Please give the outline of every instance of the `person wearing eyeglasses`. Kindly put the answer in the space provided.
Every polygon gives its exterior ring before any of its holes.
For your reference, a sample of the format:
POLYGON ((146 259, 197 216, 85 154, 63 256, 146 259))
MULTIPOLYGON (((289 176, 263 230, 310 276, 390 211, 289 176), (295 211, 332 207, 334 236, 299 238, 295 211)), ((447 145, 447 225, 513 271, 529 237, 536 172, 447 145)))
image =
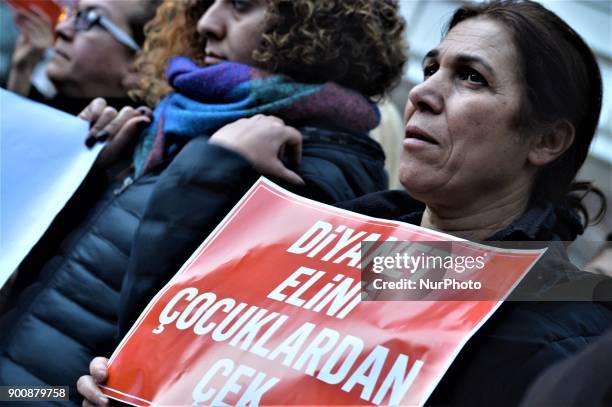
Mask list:
MULTIPOLYGON (((95 97, 104 97, 111 106, 120 107, 130 104, 127 92, 136 85, 137 77, 131 68, 135 56, 144 40, 143 27, 154 15, 157 6, 162 0, 109 1, 105 0, 80 0, 76 8, 66 8, 59 23, 55 27, 56 40, 52 48, 52 57, 46 69, 46 74, 57 90, 57 94, 52 100, 46 100, 28 89, 32 70, 41 55, 34 50, 41 47, 33 43, 17 44, 8 89, 31 97, 76 115, 95 97), (30 57, 17 61, 15 57, 22 54, 28 54, 28 48, 30 57)), ((41 32, 45 22, 34 10, 27 16, 31 20, 38 16, 37 21, 27 25, 40 28, 32 31, 41 32)), ((32 39, 43 37, 42 33, 37 37, 30 35, 32 39)))

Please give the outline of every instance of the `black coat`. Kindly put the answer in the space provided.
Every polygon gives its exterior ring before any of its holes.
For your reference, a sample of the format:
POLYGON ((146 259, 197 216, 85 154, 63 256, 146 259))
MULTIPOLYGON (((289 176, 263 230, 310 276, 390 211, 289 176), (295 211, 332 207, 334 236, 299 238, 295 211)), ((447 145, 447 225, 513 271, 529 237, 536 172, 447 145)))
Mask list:
MULTIPOLYGON (((20 277, 39 274, 33 283, 22 292, 15 306, 0 318, 0 385, 41 385, 70 386, 71 399, 77 402, 76 379, 87 372, 89 363, 95 355, 112 350, 112 340, 116 334, 117 308, 121 286, 128 260, 133 237, 158 176, 153 173, 141 178, 124 191, 119 182, 107 186, 101 196, 97 196, 94 204, 75 220, 75 214, 63 212, 43 239, 43 245, 38 245, 20 267, 20 277), (74 227, 66 232, 66 223, 73 223, 74 227), (53 242, 64 234, 61 244, 53 242), (41 261, 40 256, 47 256, 45 261, 41 261)), ((86 195, 76 196, 66 209, 76 211, 92 198, 86 194, 97 188, 100 177, 89 178, 78 192, 86 195)))
POLYGON ((603 407, 612 405, 612 331, 608 331, 605 335, 579 353, 567 359, 548 368, 531 387, 521 404, 521 407, 540 406, 570 406, 583 405, 591 407, 603 407))
MULTIPOLYGON (((42 269, 39 279, 24 291, 15 307, 0 319, 0 385, 70 385, 72 400, 79 401, 75 386, 78 377, 88 372, 88 364, 94 356, 109 354, 117 342, 119 295, 129 261, 161 273, 153 278, 146 273, 131 274, 136 279, 128 279, 128 291, 139 293, 144 284, 153 290, 176 272, 184 260, 208 234, 193 221, 201 217, 213 223, 227 212, 230 206, 258 176, 243 158, 232 152, 209 144, 204 136, 190 141, 174 159, 172 165, 137 180, 120 194, 114 192, 118 185, 108 187, 101 198, 85 199, 92 202, 82 217, 63 233, 48 232, 54 237, 44 237, 46 260, 30 259, 30 272, 37 274, 42 269), (145 254, 138 240, 147 235, 148 250, 145 254), (219 179, 219 184, 207 184, 208 189, 203 189, 201 184, 209 179, 219 179), (56 248, 53 243, 63 236, 63 242, 56 248), (241 171, 235 171, 236 162, 240 163, 241 171)), ((365 193, 386 188, 387 178, 384 169, 384 155, 379 145, 366 135, 343 133, 312 128, 304 128, 303 162, 296 170, 306 181, 306 186, 295 191, 329 203, 352 198, 365 193)), ((60 224, 59 229, 66 229, 65 224, 60 224)))
MULTIPOLYGON (((474 336, 468 342, 453 363, 427 402, 428 405, 481 406, 517 406, 529 387, 546 368, 580 351, 599 338, 608 329, 612 328, 612 296, 609 289, 611 279, 578 271, 558 249, 563 245, 553 245, 516 291, 521 293, 511 298, 523 297, 535 287, 530 282, 541 281, 544 288, 534 292, 537 297, 550 299, 549 293, 559 293, 558 288, 584 287, 607 302, 581 301, 506 301, 474 336)), ((496 241, 547 241, 572 240, 581 228, 569 212, 551 205, 532 208, 512 224, 489 239, 496 241)), ((372 216, 419 224, 424 206, 403 192, 390 191, 372 194, 338 205, 346 209, 372 216)), ((563 385, 581 387, 580 377, 573 376, 563 385)), ((572 406, 580 405, 581 400, 574 398, 572 406)), ((576 394, 570 389, 565 389, 562 394, 576 394)), ((608 348, 608 363, 612 363, 608 348)), ((531 394, 531 400, 539 400, 531 394)), ((586 298, 580 291, 580 297, 586 298)))
MULTIPOLYGON (((179 269, 182 265, 257 179, 259 175, 242 156, 222 147, 210 144, 204 139, 195 139, 185 148, 163 174, 150 201, 134 244, 132 256, 121 294, 120 321, 120 336, 124 335, 151 299, 179 269), (209 157, 205 161, 198 157, 209 157)), ((294 192, 319 201, 330 204, 363 195, 369 192, 385 189, 387 180, 383 171, 384 154, 376 142, 365 136, 342 134, 310 128, 300 128, 304 137, 302 161, 296 171, 304 179, 306 186, 283 185, 294 192)))

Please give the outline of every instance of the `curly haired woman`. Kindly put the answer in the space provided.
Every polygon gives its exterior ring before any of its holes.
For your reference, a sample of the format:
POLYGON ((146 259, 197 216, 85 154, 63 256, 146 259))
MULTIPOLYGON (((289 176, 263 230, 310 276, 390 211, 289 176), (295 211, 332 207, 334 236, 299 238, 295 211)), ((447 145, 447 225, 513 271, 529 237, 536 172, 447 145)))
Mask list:
MULTIPOLYGON (((356 90, 366 96, 381 95, 397 82, 406 59, 406 45, 404 41, 404 21, 399 17, 396 2, 392 0, 379 2, 368 0, 327 1, 307 0, 287 0, 245 1, 232 1, 241 8, 265 5, 265 16, 261 36, 252 38, 256 41, 256 48, 247 54, 252 61, 233 61, 249 63, 271 73, 278 73, 291 77, 295 82, 308 83, 334 82, 345 87, 356 90)), ((135 66, 142 76, 139 90, 133 92, 133 96, 144 101, 150 106, 156 106, 172 89, 166 79, 166 67, 171 58, 178 55, 189 57, 198 65, 206 65, 207 34, 198 32, 198 22, 203 15, 215 2, 210 0, 166 0, 159 8, 156 16, 146 27, 146 40, 143 53, 137 60, 135 66)))
POLYGON ((382 149, 366 133, 378 124, 379 112, 370 98, 384 93, 398 80, 406 58, 403 36, 404 23, 399 14, 396 0, 254 0, 178 1, 166 0, 149 26, 144 51, 136 65, 143 78, 136 96, 155 109, 153 116, 144 108, 125 108, 118 113, 97 98, 80 116, 92 122, 89 141, 109 139, 88 182, 60 216, 51 232, 24 262, 21 272, 39 277, 14 309, 0 319, 0 384, 74 385, 93 355, 109 353, 115 342, 119 309, 127 309, 125 324, 161 283, 172 275, 227 209, 216 202, 234 199, 263 171, 289 166, 281 176, 298 193, 330 203, 386 188, 382 149), (256 162, 255 156, 277 148, 284 143, 286 155, 253 167, 249 177, 233 169, 256 162), (105 183, 95 176, 110 168, 115 175, 123 166, 130 176, 105 183), (136 144, 135 155, 122 165, 132 139, 136 144), (137 242, 155 253, 139 251, 131 242, 137 242), (119 291, 132 303, 119 302, 119 291), (242 149, 246 160, 234 151, 242 149), (127 269, 130 277, 123 283, 127 269))

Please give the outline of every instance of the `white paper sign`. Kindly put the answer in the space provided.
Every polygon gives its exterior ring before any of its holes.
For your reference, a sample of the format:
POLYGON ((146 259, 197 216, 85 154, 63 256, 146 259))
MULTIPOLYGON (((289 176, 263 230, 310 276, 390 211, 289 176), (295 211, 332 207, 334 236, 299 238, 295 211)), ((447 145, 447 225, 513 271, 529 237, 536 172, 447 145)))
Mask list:
POLYGON ((90 150, 85 147, 84 142, 88 129, 88 123, 76 117, 44 105, 37 103, 0 89, 0 286, 1 288, 23 259, 42 236, 56 216, 72 196, 87 174, 103 146, 99 145, 90 150))

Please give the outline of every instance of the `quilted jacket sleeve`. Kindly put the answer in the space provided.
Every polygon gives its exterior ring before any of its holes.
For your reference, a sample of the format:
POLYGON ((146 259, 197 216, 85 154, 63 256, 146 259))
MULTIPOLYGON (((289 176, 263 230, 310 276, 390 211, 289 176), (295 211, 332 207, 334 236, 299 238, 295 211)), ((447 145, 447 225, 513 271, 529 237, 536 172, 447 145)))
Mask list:
POLYGON ((612 311, 603 304, 590 302, 506 302, 485 325, 467 344, 453 363, 428 401, 427 405, 480 406, 517 406, 531 385, 541 373, 554 364, 582 350, 589 344, 597 340, 604 331, 612 326, 612 311))
MULTIPOLYGON (((119 335, 123 336, 155 293, 172 277, 206 237, 245 193, 260 175, 244 157, 228 149, 209 143, 207 137, 200 137, 190 141, 177 156, 161 176, 150 200, 132 247, 132 254, 122 289, 119 317, 119 335)), ((365 135, 349 135, 313 128, 299 128, 304 138, 302 160, 297 168, 292 168, 305 180, 305 186, 299 187, 275 181, 295 193, 326 203, 334 203, 385 188, 387 179, 384 170, 384 156, 376 143, 365 135)))
POLYGON ((152 297, 172 276, 184 262, 254 182, 258 176, 246 159, 230 150, 211 144, 204 138, 197 138, 186 145, 160 177, 148 205, 134 240, 129 266, 122 287, 119 316, 119 333, 124 335, 152 297))

